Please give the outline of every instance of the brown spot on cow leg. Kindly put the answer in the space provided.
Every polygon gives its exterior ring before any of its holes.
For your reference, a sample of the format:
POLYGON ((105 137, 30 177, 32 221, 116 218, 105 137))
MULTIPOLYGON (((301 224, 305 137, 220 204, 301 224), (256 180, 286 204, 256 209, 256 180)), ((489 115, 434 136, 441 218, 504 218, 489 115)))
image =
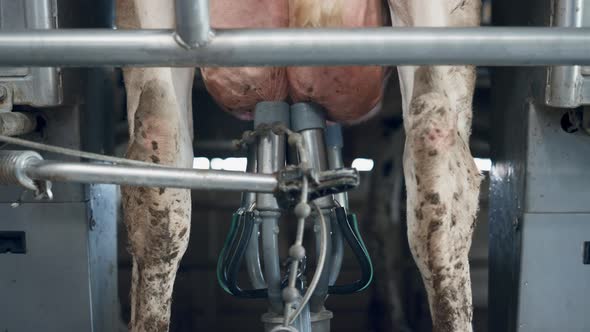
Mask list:
POLYGON ((175 209, 174 208, 173 212, 180 215, 184 215, 186 211, 185 210, 185 209, 179 207, 175 209))
POLYGON ((144 330, 147 332, 158 332, 167 331, 168 329, 168 322, 158 317, 150 316, 145 319, 144 326, 144 330))
POLYGON ((414 212, 415 212, 415 217, 419 220, 423 220, 423 213, 421 209, 420 208, 416 208, 414 212))
POLYGON ((437 114, 442 116, 442 115, 446 114, 447 110, 443 107, 439 107, 436 111, 437 114))
POLYGON ((179 234, 180 239, 181 238, 185 236, 184 235, 188 232, 188 227, 184 227, 186 228, 183 228, 179 234))
POLYGON ((149 214, 153 217, 160 220, 161 219, 168 218, 170 214, 170 212, 169 208, 167 208, 163 210, 158 210, 154 209, 151 207, 149 207, 148 210, 149 214))
POLYGON ((457 331, 455 328, 458 317, 453 299, 457 297, 456 291, 453 289, 445 288, 435 295, 434 299, 433 328, 433 332, 450 332, 457 331))
POLYGON ((156 151, 157 149, 158 151, 158 143, 156 141, 152 141, 151 143, 152 147, 152 150, 156 151))
POLYGON ((151 155, 150 158, 152 161, 152 162, 157 164, 160 163, 160 159, 159 157, 155 155, 151 155))
POLYGON ((432 219, 429 224, 428 228, 427 239, 429 243, 430 241, 434 232, 438 231, 442 224, 442 220, 438 219, 432 219))
POLYGON ((446 215, 447 210, 446 205, 442 204, 436 208, 434 212, 437 217, 442 217, 445 213, 446 215))
POLYGON ((169 255, 162 258, 164 262, 168 263, 169 264, 177 257, 179 253, 178 251, 174 251, 169 255))
POLYGON ((435 192, 432 192, 425 195, 426 202, 427 200, 431 205, 436 205, 440 203, 440 196, 439 194, 435 192))

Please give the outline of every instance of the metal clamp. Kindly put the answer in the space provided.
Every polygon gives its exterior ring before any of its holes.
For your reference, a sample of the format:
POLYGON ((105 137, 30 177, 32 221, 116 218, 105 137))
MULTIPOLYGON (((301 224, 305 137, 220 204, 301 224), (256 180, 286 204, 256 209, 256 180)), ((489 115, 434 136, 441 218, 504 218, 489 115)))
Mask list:
POLYGON ((359 185, 359 174, 356 169, 346 168, 335 170, 315 171, 317 170, 304 170, 300 167, 294 166, 288 166, 277 173, 278 183, 278 188, 277 199, 282 208, 292 208, 297 204, 302 193, 303 178, 308 184, 307 199, 311 201, 316 199, 351 190, 355 188, 359 185))

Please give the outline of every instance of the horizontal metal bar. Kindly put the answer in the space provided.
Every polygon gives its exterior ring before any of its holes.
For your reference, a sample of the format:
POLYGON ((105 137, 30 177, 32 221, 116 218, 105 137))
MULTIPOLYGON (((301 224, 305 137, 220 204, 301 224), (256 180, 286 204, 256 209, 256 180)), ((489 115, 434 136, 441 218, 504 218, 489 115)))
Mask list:
POLYGON ((307 29, 223 30, 215 31, 213 36, 205 46, 188 49, 181 46, 173 30, 62 30, 6 32, 0 33, 0 66, 74 66, 81 67, 104 66, 228 66, 345 65, 405 65, 464 64, 514 66, 533 65, 590 65, 590 28, 512 28, 496 27, 492 28, 377 28, 355 29, 307 29))
POLYGON ((25 166, 24 173, 32 179, 61 182, 98 183, 137 186, 181 188, 201 190, 246 191, 254 192, 273 193, 277 187, 278 183, 276 177, 272 175, 256 174, 239 172, 167 168, 129 166, 47 161, 39 161, 25 166))

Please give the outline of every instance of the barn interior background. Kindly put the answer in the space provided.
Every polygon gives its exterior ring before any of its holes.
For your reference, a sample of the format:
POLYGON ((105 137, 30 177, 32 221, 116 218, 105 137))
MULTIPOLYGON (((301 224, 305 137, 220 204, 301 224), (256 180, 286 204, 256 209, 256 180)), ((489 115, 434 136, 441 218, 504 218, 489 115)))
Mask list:
MULTIPOLYGON (((402 157, 404 140, 398 79, 395 73, 389 79, 383 110, 375 117, 359 125, 344 129, 345 148, 343 152, 345 164, 351 165, 356 158, 363 169, 360 188, 350 193, 350 207, 359 214, 360 228, 371 255, 375 269, 374 282, 368 290, 352 296, 330 296, 326 306, 337 313, 332 321, 333 331, 431 331, 431 326, 426 295, 418 272, 407 245, 405 222, 405 203, 402 167, 402 157)), ((231 216, 239 206, 241 195, 232 193, 193 191, 192 230, 189 247, 181 263, 174 291, 171 332, 220 331, 253 331, 261 328, 260 316, 266 309, 266 301, 237 299, 225 293, 218 284, 215 270, 218 256, 229 228, 231 216)), ((478 223, 470 256, 474 298, 474 331, 487 331, 488 273, 488 202, 490 143, 490 69, 479 67, 474 106, 474 120, 471 146, 474 156, 483 161, 485 179, 482 185, 478 223)), ((206 91, 201 79, 197 73, 193 90, 193 103, 195 122, 195 168, 238 169, 245 167, 245 152, 233 150, 232 140, 240 136, 243 131, 251 129, 252 123, 240 121, 221 111, 206 91)), ((105 136, 111 136, 113 154, 123 156, 126 148, 127 132, 123 84, 120 71, 116 70, 108 77, 119 84, 114 92, 116 115, 110 120, 116 123, 114 133, 107 129, 105 136)), ((131 261, 126 248, 125 226, 119 221, 119 253, 118 276, 122 323, 130 320, 129 300, 131 261)), ((342 281, 351 281, 357 277, 358 269, 351 253, 347 251, 341 274, 342 281)), ((491 0, 486 0, 482 9, 482 25, 490 25, 492 17, 491 0)), ((281 237, 281 252, 284 257, 290 242, 287 235, 281 237)), ((126 329, 121 322, 121 331, 126 329)))

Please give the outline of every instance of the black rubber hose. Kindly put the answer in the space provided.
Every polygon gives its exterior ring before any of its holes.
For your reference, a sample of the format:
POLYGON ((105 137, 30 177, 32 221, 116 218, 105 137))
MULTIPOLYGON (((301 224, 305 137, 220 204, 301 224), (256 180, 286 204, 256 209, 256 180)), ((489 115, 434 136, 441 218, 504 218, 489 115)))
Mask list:
POLYGON ((347 215, 345 210, 342 206, 335 209, 336 219, 344 237, 354 254, 360 267, 361 273, 361 278, 358 280, 350 284, 329 286, 329 294, 338 295, 355 293, 363 290, 367 288, 373 279, 373 268, 370 257, 359 232, 355 214, 347 215))
POLYGON ((230 248, 233 246, 237 232, 237 228, 242 215, 238 213, 234 213, 231 220, 230 229, 227 236, 218 258, 216 271, 218 282, 224 291, 225 291, 231 295, 233 295, 228 289, 226 276, 225 269, 230 251, 230 248))
POLYGON ((238 276, 243 259, 255 225, 255 217, 253 212, 245 212, 239 222, 241 224, 237 231, 234 241, 234 245, 227 256, 227 261, 224 265, 224 271, 225 279, 227 282, 227 287, 231 295, 243 298, 265 298, 269 295, 267 289, 244 290, 239 287, 238 282, 238 276))

